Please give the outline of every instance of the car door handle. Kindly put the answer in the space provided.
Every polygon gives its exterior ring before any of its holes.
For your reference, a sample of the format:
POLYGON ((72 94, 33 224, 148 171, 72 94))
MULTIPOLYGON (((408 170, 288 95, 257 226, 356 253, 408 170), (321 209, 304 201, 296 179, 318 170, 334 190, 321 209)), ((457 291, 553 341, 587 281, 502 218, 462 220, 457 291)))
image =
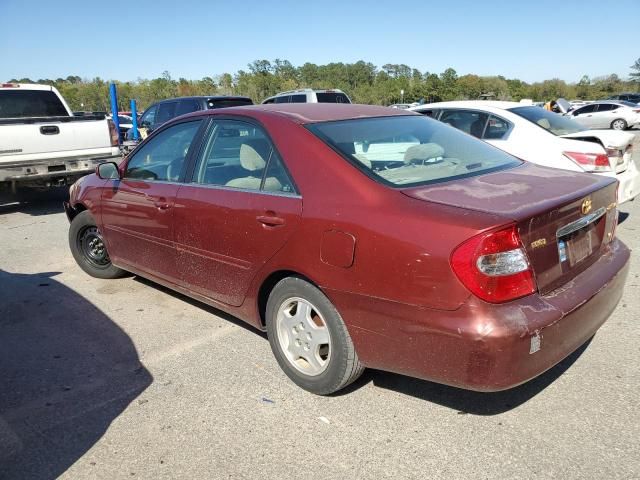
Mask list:
POLYGON ((60 133, 59 127, 54 125, 52 126, 41 126, 39 130, 41 134, 46 135, 56 135, 60 133))
POLYGON ((166 199, 161 197, 161 198, 156 201, 153 202, 154 206, 160 210, 166 210, 170 208, 171 206, 166 200, 166 199))
POLYGON ((256 217, 257 221, 268 227, 274 227, 281 226, 285 224, 285 220, 283 218, 273 215, 264 215, 256 217))

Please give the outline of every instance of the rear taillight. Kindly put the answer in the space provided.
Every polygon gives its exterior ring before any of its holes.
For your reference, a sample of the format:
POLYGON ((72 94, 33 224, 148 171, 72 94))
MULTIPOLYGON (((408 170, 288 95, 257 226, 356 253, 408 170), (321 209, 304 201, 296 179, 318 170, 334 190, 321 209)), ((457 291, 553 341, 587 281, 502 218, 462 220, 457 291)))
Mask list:
POLYGON ((19 88, 20 86, 19 84, 13 83, 4 83, 0 86, 3 88, 19 88))
POLYGON ((479 234, 464 242, 455 249, 451 257, 451 267, 461 282, 475 295, 485 301, 492 303, 502 303, 528 295, 536 291, 536 286, 532 270, 515 225, 501 230, 479 234))
POLYGON ((109 129, 111 144, 111 146, 119 146, 119 137, 118 132, 113 121, 111 120, 107 120, 109 129))
POLYGON ((576 152, 563 152, 565 156, 566 156, 587 171, 596 171, 598 172, 611 171, 611 166, 608 158, 606 154, 595 154, 576 152))

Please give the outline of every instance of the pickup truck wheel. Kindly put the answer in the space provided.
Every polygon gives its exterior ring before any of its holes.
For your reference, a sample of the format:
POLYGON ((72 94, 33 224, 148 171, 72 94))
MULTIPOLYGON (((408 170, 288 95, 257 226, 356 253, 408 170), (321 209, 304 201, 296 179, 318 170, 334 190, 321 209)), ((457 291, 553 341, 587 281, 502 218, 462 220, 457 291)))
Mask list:
POLYGON ((319 289, 299 277, 289 277, 280 281, 273 289, 268 299, 266 311, 266 327, 271 348, 280 366, 290 379, 300 387, 315 394, 324 395, 334 393, 356 380, 363 373, 364 367, 360 362, 346 327, 340 315, 330 301, 319 289))
POLYGON ((628 125, 627 126, 627 122, 623 119, 615 119, 610 125, 612 129, 617 130, 626 130, 628 125))
POLYGON ((97 278, 108 279, 118 278, 127 275, 125 271, 113 265, 110 259, 101 233, 95 224, 95 222, 89 211, 83 211, 76 216, 71 223, 69 231, 69 243, 71 251, 76 261, 81 268, 90 275, 97 278))

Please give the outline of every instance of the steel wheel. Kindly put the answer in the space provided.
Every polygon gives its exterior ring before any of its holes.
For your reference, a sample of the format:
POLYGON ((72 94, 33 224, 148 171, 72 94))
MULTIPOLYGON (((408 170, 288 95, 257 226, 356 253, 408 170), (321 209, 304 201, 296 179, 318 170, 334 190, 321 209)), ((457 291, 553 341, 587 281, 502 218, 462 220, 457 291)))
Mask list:
POLYGON ((291 297, 282 302, 276 316, 276 328, 278 341, 282 351, 291 365, 298 371, 309 376, 317 376, 325 371, 329 363, 331 355, 331 337, 325 321, 317 308, 307 300, 299 297, 291 297))
POLYGON ((80 231, 78 238, 78 247, 88 262, 97 267, 104 267, 110 265, 110 260, 101 234, 96 226, 89 226, 80 231))
POLYGON ((625 120, 621 119, 617 119, 612 122, 611 127, 612 129, 619 130, 624 130, 627 128, 627 124, 625 120))

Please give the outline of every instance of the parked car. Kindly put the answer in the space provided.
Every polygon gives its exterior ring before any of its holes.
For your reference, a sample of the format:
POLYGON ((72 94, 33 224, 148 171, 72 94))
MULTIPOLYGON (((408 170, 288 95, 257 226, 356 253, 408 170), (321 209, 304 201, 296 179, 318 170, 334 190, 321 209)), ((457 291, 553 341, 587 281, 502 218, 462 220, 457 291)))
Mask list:
MULTIPOLYGON (((122 114, 118 114, 118 125, 122 138, 126 138, 127 133, 133 126, 133 120, 131 116, 126 115, 122 114)), ((112 115, 108 115, 107 118, 112 120, 112 115)))
POLYGON ((455 101, 423 105, 411 110, 430 116, 483 140, 521 159, 545 166, 590 173, 617 179, 620 183, 617 202, 622 203, 633 199, 640 191, 640 173, 636 164, 632 159, 634 135, 625 132, 594 130, 588 130, 570 118, 538 107, 522 105, 516 102, 455 101))
POLYGON ((613 95, 609 97, 607 97, 607 100, 620 100, 627 101, 633 103, 640 104, 640 93, 622 93, 617 95, 613 95))
MULTIPOLYGON (((166 122, 178 116, 196 111, 212 109, 225 108, 235 106, 244 106, 253 104, 252 100, 248 97, 240 96, 197 96, 195 97, 183 97, 164 100, 152 105, 144 111, 140 118, 139 125, 139 138, 144 138, 150 133, 166 122)), ((133 140, 133 131, 129 129, 126 136, 127 140, 133 140)))
POLYGON ((316 90, 307 88, 283 92, 277 94, 264 100, 262 104, 281 103, 344 103, 348 104, 352 102, 347 95, 342 91, 338 89, 316 89, 316 90))
POLYGON ((636 126, 640 126, 640 105, 621 100, 619 101, 600 101, 589 104, 571 111, 570 114, 579 123, 585 127, 595 129, 606 129, 625 130, 636 126))
POLYGON ((92 115, 74 116, 57 89, 48 85, 11 83, 0 84, 0 187, 7 187, 14 191, 18 186, 47 187, 73 183, 78 177, 93 172, 98 163, 119 159, 118 138, 115 126, 102 115, 92 115))
POLYGON ((69 241, 74 258, 89 275, 113 279, 130 271, 230 313, 267 333, 273 353, 285 373, 300 387, 319 394, 330 394, 353 382, 367 366, 471 389, 489 391, 510 388, 544 372, 592 337, 619 301, 628 271, 629 251, 615 235, 617 182, 612 178, 547 168, 523 161, 444 124, 405 110, 359 105, 326 105, 322 108, 304 105, 275 105, 202 111, 176 119, 160 127, 120 164, 108 163, 71 187, 66 211, 70 220, 69 241), (403 163, 386 162, 387 152, 403 151, 403 163), (386 145, 390 148, 362 149, 362 145, 386 145))

